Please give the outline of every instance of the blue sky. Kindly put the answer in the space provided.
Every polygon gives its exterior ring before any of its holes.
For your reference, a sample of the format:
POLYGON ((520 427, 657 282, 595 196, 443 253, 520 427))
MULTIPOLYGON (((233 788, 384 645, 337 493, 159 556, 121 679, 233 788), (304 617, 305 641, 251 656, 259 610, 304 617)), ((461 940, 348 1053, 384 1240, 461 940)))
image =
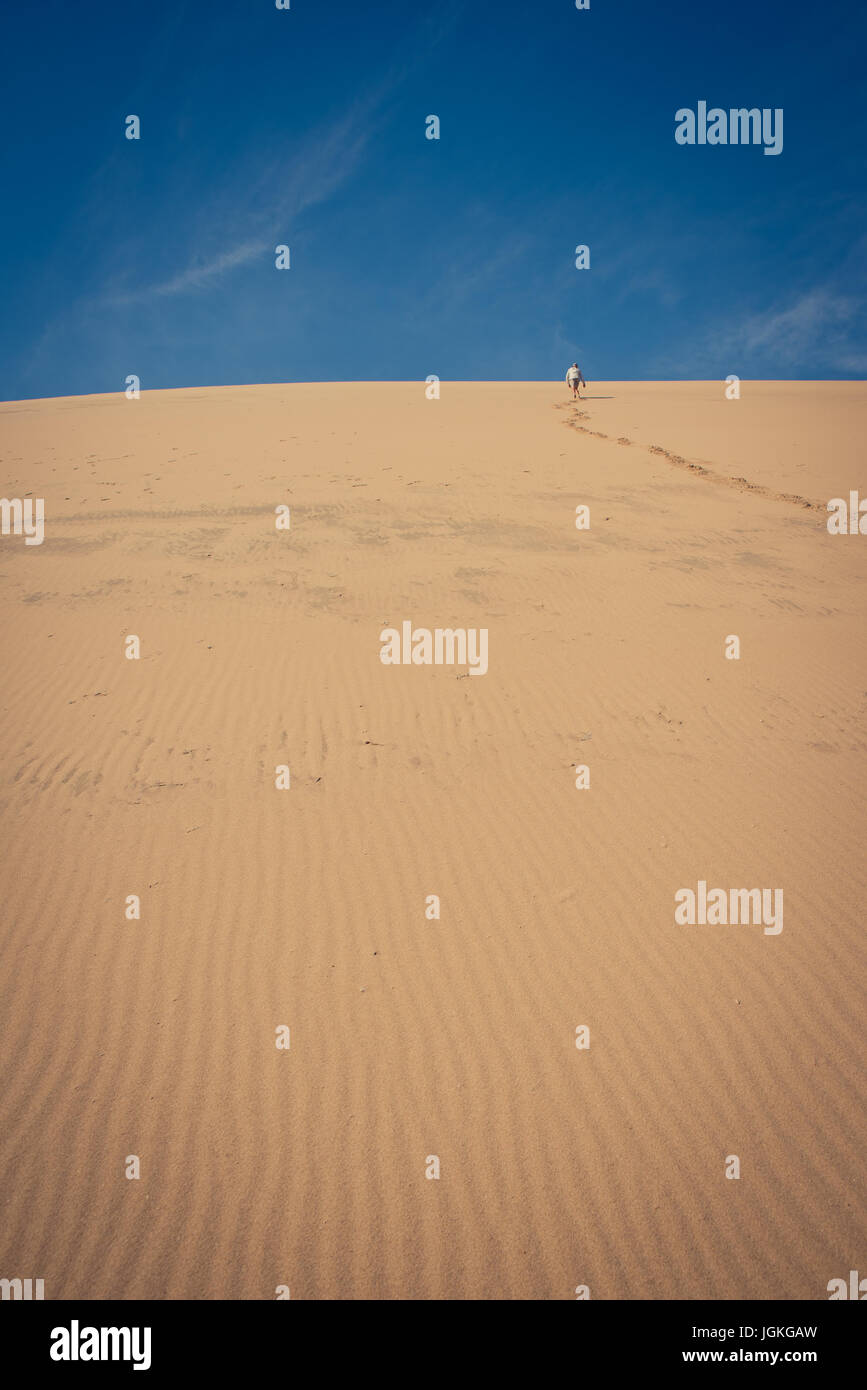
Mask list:
POLYGON ((286 12, 269 0, 151 0, 145 4, 44 2, 7 8, 3 23, 0 397, 12 399, 120 390, 131 372, 148 388, 257 382, 376 379, 559 379, 575 357, 589 379, 862 377, 866 367, 865 101, 859 74, 867 28, 862 9, 846 2, 591 0, 590 11, 576 11, 574 0, 294 1, 286 12), (752 146, 680 146, 674 140, 675 110, 703 101, 722 107, 784 108, 784 148, 778 157, 752 146), (590 245, 590 270, 574 268, 577 244, 590 245), (125 139, 127 115, 141 117, 141 140, 125 139), (291 249, 291 270, 275 269, 275 246, 291 249), (440 117, 440 141, 425 139, 425 117, 440 117))

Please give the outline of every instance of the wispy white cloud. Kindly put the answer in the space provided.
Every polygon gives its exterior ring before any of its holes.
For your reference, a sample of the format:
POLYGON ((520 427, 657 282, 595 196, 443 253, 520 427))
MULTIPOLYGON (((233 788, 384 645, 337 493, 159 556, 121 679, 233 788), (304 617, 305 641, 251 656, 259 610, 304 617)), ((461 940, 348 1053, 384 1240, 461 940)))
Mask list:
POLYGON ((135 291, 108 295, 104 302, 119 306, 154 297, 178 294, 201 287, 228 271, 252 260, 265 251, 266 243, 259 240, 246 242, 201 263, 194 262, 167 281, 141 288, 135 291))
MULTIPOLYGON (((354 104, 350 111, 326 129, 313 132, 296 151, 288 168, 284 157, 274 156, 261 163, 254 173, 248 166, 241 175, 236 172, 213 191, 206 207, 198 209, 197 225, 205 227, 219 226, 229 245, 209 256, 197 251, 180 270, 166 279, 131 289, 119 288, 107 290, 98 298, 103 305, 120 306, 199 290, 217 282, 230 271, 251 262, 286 239, 300 214, 332 197, 357 171, 375 127, 375 113, 385 94, 381 93, 354 104)), ((189 239, 198 242, 194 231, 189 239)))
POLYGON ((826 285, 813 287, 783 303, 778 303, 760 311, 729 314, 715 322, 708 322, 685 352, 661 362, 659 369, 693 377, 724 375, 731 372, 771 377, 778 372, 790 372, 804 378, 829 371, 863 373, 867 364, 862 331, 867 296, 858 288, 848 291, 826 285))
MULTIPOLYGON (((415 64, 403 62, 386 73, 374 87, 351 103, 338 120, 310 132, 301 142, 294 142, 291 162, 282 149, 273 149, 257 159, 246 157, 211 191, 206 206, 199 208, 188 233, 190 242, 198 248, 212 239, 212 228, 219 227, 223 246, 209 255, 197 249, 182 268, 164 280, 130 289, 122 285, 106 288, 97 300, 107 308, 189 293, 218 283, 222 277, 286 241, 301 213, 330 199, 356 174, 381 123, 388 99, 411 77, 415 64)), ((460 9, 450 5, 438 19, 425 18, 417 30, 416 63, 433 50, 449 33, 459 18, 460 9)))
POLYGON ((848 348, 848 325, 857 320, 862 307, 860 299, 817 288, 802 295, 785 309, 769 310, 749 317, 739 326, 728 329, 733 344, 748 354, 768 350, 780 361, 790 364, 820 353, 836 352, 848 348))
MULTIPOLYGON (((23 383, 42 378, 50 355, 73 341, 86 344, 96 360, 126 352, 130 329, 129 306, 158 310, 188 296, 201 296, 261 256, 272 257, 276 244, 291 244, 304 213, 334 197, 360 171, 367 154, 388 117, 392 99, 451 32, 460 18, 462 6, 454 0, 415 24, 412 41, 394 50, 398 54, 376 83, 347 104, 340 116, 305 133, 277 134, 268 146, 248 145, 198 201, 184 197, 186 169, 181 165, 167 171, 162 197, 151 199, 151 216, 134 245, 109 234, 116 191, 113 178, 122 158, 115 153, 94 171, 78 211, 70 213, 70 226, 76 226, 82 244, 98 237, 102 250, 99 274, 43 324, 32 342, 22 350, 18 372, 23 383), (163 253, 161 271, 147 268, 169 244, 173 249, 169 262, 163 253), (105 262, 114 256, 115 269, 106 269, 105 262)), ((136 314, 137 342, 146 341, 148 329, 136 314)), ((143 73, 153 76, 154 65, 143 64, 143 73)), ((158 333, 165 334, 165 319, 158 318, 158 333)), ((136 104, 146 104, 140 91, 136 104)))

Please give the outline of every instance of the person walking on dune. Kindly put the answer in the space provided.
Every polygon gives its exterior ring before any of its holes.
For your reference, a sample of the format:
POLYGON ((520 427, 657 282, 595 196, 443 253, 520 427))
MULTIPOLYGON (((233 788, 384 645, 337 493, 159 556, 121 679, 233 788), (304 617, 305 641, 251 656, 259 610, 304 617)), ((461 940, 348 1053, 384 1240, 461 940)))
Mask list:
POLYGON ((586 390, 586 382, 580 369, 576 363, 573 363, 566 373, 566 384, 572 389, 573 399, 580 399, 579 386, 584 385, 586 390))

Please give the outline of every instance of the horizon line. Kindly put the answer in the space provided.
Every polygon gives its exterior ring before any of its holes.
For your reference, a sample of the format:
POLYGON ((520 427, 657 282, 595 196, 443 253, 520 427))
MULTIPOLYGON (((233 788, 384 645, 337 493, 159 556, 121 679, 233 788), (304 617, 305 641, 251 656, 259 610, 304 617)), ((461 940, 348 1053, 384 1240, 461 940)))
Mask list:
MULTIPOLYGON (((353 386, 426 386, 427 378, 359 378, 351 380, 340 378, 305 381, 270 381, 196 384, 176 387, 140 387, 140 396, 162 394, 170 392, 257 389, 264 387, 353 386)), ((593 378, 589 384, 596 386, 621 385, 717 385, 726 383, 727 377, 674 378, 632 377, 628 378, 593 378)), ((439 384, 459 385, 512 386, 531 385, 563 387, 563 378, 453 378, 437 377, 439 384)), ((126 399, 126 391, 122 388, 114 391, 73 393, 69 395, 0 398, 0 407, 56 401, 104 399, 119 397, 126 399)), ((807 385, 830 384, 867 384, 867 378, 849 377, 740 377, 738 382, 752 384, 780 384, 787 383, 807 385)))

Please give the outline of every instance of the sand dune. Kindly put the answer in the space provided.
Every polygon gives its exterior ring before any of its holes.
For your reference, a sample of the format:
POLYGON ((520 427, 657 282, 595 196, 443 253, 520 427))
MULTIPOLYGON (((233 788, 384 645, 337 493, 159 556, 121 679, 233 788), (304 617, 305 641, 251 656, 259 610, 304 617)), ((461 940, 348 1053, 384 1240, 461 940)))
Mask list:
POLYGON ((584 1284, 595 1298, 826 1298, 828 1280, 865 1266, 863 993, 864 537, 827 534, 825 502, 863 484, 863 384, 743 383, 741 401, 725 401, 721 383, 593 383, 577 407, 559 384, 444 384, 436 402, 417 383, 240 387, 19 402, 0 406, 4 496, 45 498, 45 544, 2 536, 3 1049, 0 1082, 0 1275, 44 1278, 47 1298, 273 1298, 280 1284, 295 1298, 568 1299, 584 1284), (383 666, 379 633, 403 623, 489 630, 489 672, 475 679, 456 666, 383 666), (785 889, 785 927, 674 925, 674 893, 697 884, 785 889), (274 529, 278 504, 291 506, 291 530, 274 529), (590 766, 590 789, 575 789, 575 764, 590 766), (590 530, 575 530, 576 505, 590 506, 590 530), (740 637, 741 660, 724 659, 727 635, 740 637), (141 920, 124 918, 129 894, 141 896, 141 920), (128 635, 141 638, 141 660, 124 658, 128 635), (725 1179, 726 1156, 739 1155, 741 1179, 725 1179), (274 788, 279 764, 291 768, 290 790, 274 788), (590 1049, 575 1048, 576 1026, 590 1027, 590 1049), (440 920, 424 916, 430 894, 441 898, 440 920), (127 1155, 141 1159, 140 1179, 126 1179, 127 1155), (288 1052, 274 1045, 281 1024, 292 1029, 288 1052))

